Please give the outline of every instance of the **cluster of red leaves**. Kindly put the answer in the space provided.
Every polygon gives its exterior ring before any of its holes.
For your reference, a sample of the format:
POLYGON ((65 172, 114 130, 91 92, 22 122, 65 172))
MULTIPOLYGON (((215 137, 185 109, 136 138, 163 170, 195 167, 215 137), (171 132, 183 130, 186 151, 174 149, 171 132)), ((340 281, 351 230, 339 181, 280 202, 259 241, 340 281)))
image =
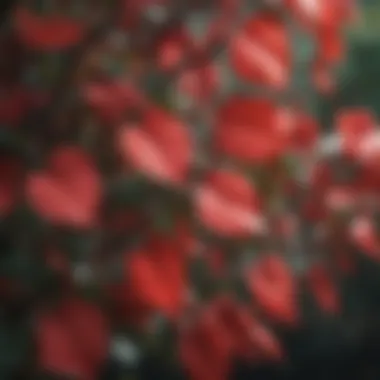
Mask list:
MULTIPOLYGON (((303 104, 296 103, 291 81, 296 72, 294 33, 302 33, 313 39, 315 50, 304 62, 317 89, 328 92, 333 88, 332 71, 345 55, 341 31, 356 13, 353 2, 333 0, 289 0, 253 2, 255 10, 244 2, 229 0, 213 1, 213 15, 201 37, 195 36, 188 19, 201 11, 195 2, 188 1, 188 8, 177 10, 176 2, 119 0, 117 10, 90 11, 87 18, 74 17, 58 6, 42 15, 22 4, 12 10, 12 21, 1 41, 1 49, 9 54, 8 74, 23 53, 40 61, 54 54, 75 55, 74 48, 82 53, 62 85, 45 83, 44 70, 37 86, 28 85, 21 76, 1 75, 0 127, 22 141, 22 147, 36 159, 29 162, 23 155, 5 154, 0 164, 0 217, 6 222, 23 205, 43 222, 43 236, 49 235, 48 265, 64 278, 64 299, 58 307, 38 310, 37 335, 40 369, 85 380, 92 380, 108 354, 109 332, 127 324, 143 335, 151 334, 152 319, 162 315, 178 333, 175 342, 183 365, 194 380, 224 380, 235 357, 254 362, 285 360, 286 354, 273 328, 295 329, 303 322, 298 297, 303 287, 309 288, 323 313, 339 314, 340 302, 334 274, 355 267, 354 259, 335 247, 335 232, 344 239, 339 248, 357 244, 371 259, 380 260, 380 246, 371 214, 379 205, 377 196, 380 184, 380 145, 375 121, 366 110, 344 110, 336 118, 336 133, 339 144, 333 156, 321 154, 319 125, 303 104), (107 323, 99 307, 89 306, 77 295, 84 283, 78 280, 73 265, 56 237, 61 230, 95 234, 100 239, 85 262, 91 277, 109 303, 107 323), (320 228, 326 233, 318 240, 328 255, 320 260, 308 256, 308 246, 299 259, 289 243, 299 239, 301 223, 320 228), (207 269, 202 282, 190 277, 189 268, 200 260, 207 269), (134 192, 133 200, 118 203, 111 194, 117 184, 122 197, 134 192), (249 296, 240 301, 235 298, 234 289, 241 282, 249 296), (299 274, 295 269, 294 260, 304 260, 307 266, 299 274), (214 284, 212 294, 205 295, 201 282, 214 284), (107 19, 105 35, 95 39, 97 28, 104 29, 102 17, 107 19), (358 167, 353 176, 341 179, 342 172, 358 167), (234 77, 235 84, 225 89, 226 76, 234 77), (289 168, 287 158, 296 158, 296 168, 289 168), (184 108, 177 104, 180 97, 188 101, 184 108), (219 50, 226 54, 221 64, 219 50), (151 82, 160 83, 154 92, 151 82), (312 176, 298 176, 303 171, 312 176)), ((65 78, 66 60, 56 76, 65 78)), ((20 72, 31 69, 27 59, 20 72)))

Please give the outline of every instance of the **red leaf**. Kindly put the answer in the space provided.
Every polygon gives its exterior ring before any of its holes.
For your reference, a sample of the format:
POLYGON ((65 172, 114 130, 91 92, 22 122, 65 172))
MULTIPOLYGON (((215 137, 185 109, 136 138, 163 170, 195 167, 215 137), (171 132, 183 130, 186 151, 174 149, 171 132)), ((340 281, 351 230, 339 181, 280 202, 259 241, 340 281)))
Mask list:
POLYGON ((350 236, 354 244, 359 247, 361 251, 370 258, 376 261, 380 261, 380 243, 376 235, 375 230, 373 224, 370 219, 362 216, 363 217, 356 217, 352 222, 350 228, 350 236))
POLYGON ((376 126, 376 120, 374 116, 371 111, 365 108, 347 108, 339 111, 335 118, 335 124, 337 129, 339 133, 346 137, 357 138, 366 133, 374 130, 376 126))
POLYGON ((170 71, 176 69, 183 61, 186 56, 186 50, 188 47, 190 42, 188 37, 181 28, 180 30, 176 30, 165 36, 159 43, 157 54, 157 63, 160 69, 166 71, 170 71))
POLYGON ((340 62, 343 58, 345 53, 345 49, 343 37, 339 29, 335 28, 324 28, 318 31, 317 36, 316 35, 318 45, 317 49, 318 49, 317 53, 318 59, 328 64, 336 64, 340 62))
POLYGON ((283 89, 288 85, 290 74, 290 59, 291 53, 289 39, 286 28, 282 20, 269 13, 260 13, 251 18, 237 35, 232 39, 230 47, 230 54, 232 65, 236 72, 241 78, 250 82, 266 85, 279 89, 283 89))
POLYGON ((261 259, 259 262, 255 263, 253 268, 249 273, 248 279, 250 288, 255 300, 267 316, 276 321, 288 324, 294 324, 298 318, 298 312, 296 302, 296 284, 290 269, 285 263, 283 259, 275 255, 271 255, 261 259))
POLYGON ((310 288, 319 306, 323 311, 328 313, 335 314, 339 312, 341 307, 340 302, 339 296, 336 288, 325 267, 321 265, 314 265, 310 270, 307 276, 307 280, 310 288))
POLYGON ((27 180, 26 191, 27 197, 31 205, 41 216, 54 223, 84 228, 92 227, 96 222, 97 216, 97 210, 101 196, 101 187, 99 175, 90 157, 85 152, 78 148, 68 146, 57 149, 50 158, 49 167, 43 171, 35 172, 29 175, 27 180))
POLYGON ((357 194, 355 194, 351 188, 335 186, 333 186, 326 191, 324 199, 325 203, 325 207, 330 211, 337 212, 351 211, 356 204, 357 200, 357 194))
POLYGON ((229 339, 224 326, 221 324, 212 308, 206 308, 195 323, 181 332, 179 346, 180 357, 185 369, 189 372, 191 380, 223 380, 227 378, 230 364, 230 357, 232 353, 229 339))
POLYGON ((359 138, 357 140, 355 155, 362 165, 364 165, 368 168, 372 169, 373 173, 377 176, 380 171, 380 130, 375 130, 364 134, 359 138))
POLYGON ((44 50, 56 50, 68 48, 78 43, 83 39, 85 32, 84 24, 59 15, 43 16, 39 16, 28 10, 26 7, 21 6, 16 9, 14 17, 15 21, 15 28, 18 36, 22 43, 28 47, 33 49, 44 50))
POLYGON ((355 10, 355 0, 337 0, 333 2, 329 0, 285 0, 293 13, 308 27, 313 29, 317 27, 338 27, 351 20, 355 10))
POLYGON ((199 68, 192 69, 188 69, 182 72, 178 80, 177 87, 179 92, 190 96, 194 99, 200 101, 207 99, 214 93, 218 86, 219 82, 219 73, 217 70, 216 66, 210 65, 206 65, 199 68))
POLYGON ((335 125, 339 134, 343 140, 342 144, 345 152, 350 153, 357 154, 358 148, 361 140, 369 133, 375 130, 376 126, 376 121, 375 117, 371 112, 371 111, 364 108, 351 108, 347 109, 343 109, 339 112, 337 114, 335 118, 335 125))
POLYGON ((160 181, 178 182, 179 179, 176 172, 172 167, 170 161, 160 149, 151 137, 145 132, 138 128, 126 127, 119 141, 123 153, 129 160, 133 167, 137 168, 142 172, 147 174, 155 180, 160 181))
POLYGON ((79 299, 71 299, 64 303, 61 310, 61 316, 68 332, 72 336, 79 354, 92 369, 98 367, 106 360, 108 349, 108 338, 109 336, 107 323, 100 309, 79 299))
POLYGON ((284 135, 284 139, 287 140, 288 150, 292 150, 296 152, 306 152, 313 148, 317 141, 319 128, 317 122, 310 116, 301 111, 286 107, 278 110, 277 130, 284 135))
POLYGON ((315 86, 317 90, 323 94, 329 95, 335 91, 336 84, 331 73, 331 69, 329 65, 322 61, 318 60, 313 64, 312 71, 312 78, 315 86))
POLYGON ((211 306, 220 322, 226 330, 233 352, 241 358, 253 361, 276 361, 282 359, 283 353, 281 344, 273 333, 252 315, 252 311, 232 298, 227 296, 217 298, 211 306))
POLYGON ((263 360, 276 361, 283 359, 284 355, 283 348, 279 340, 274 333, 260 322, 255 322, 250 332, 251 338, 255 346, 256 350, 256 357, 263 360))
POLYGON ((81 91, 86 102, 95 112, 100 119, 107 124, 113 125, 117 125, 123 122, 128 109, 141 105, 144 101, 142 95, 130 83, 118 81, 119 82, 99 83, 90 83, 85 85, 81 91))
POLYGON ((267 99, 242 97, 243 96, 236 96, 230 98, 219 110, 217 116, 217 120, 215 132, 215 143, 217 148, 223 153, 244 161, 251 163, 267 163, 281 155, 286 150, 286 144, 283 133, 279 131, 278 127, 279 109, 267 99))
POLYGON ((192 145, 189 132, 187 130, 185 125, 171 115, 157 108, 151 108, 145 111, 143 121, 139 128, 134 128, 126 126, 121 129, 118 138, 118 144, 123 158, 135 168, 154 180, 160 182, 176 184, 181 184, 186 178, 192 156, 192 145))
POLYGON ((71 335, 66 329, 57 316, 52 316, 48 315, 39 319, 37 329, 37 345, 39 360, 39 364, 44 371, 59 375, 72 376, 80 380, 92 380, 91 371, 92 369, 85 364, 85 362, 79 354, 77 347, 73 340, 71 335))
POLYGON ((256 322, 253 317, 248 308, 244 307, 231 297, 227 296, 223 296, 214 301, 212 306, 215 310, 215 312, 226 330, 228 335, 233 352, 243 358, 247 358, 256 349, 256 345, 252 338, 251 332, 256 322))
POLYGON ((135 252, 133 256, 128 260, 128 265, 126 269, 129 279, 128 283, 130 287, 128 291, 132 292, 139 303, 148 307, 152 310, 160 311, 170 318, 176 318, 184 304, 186 277, 184 265, 184 257, 181 252, 168 245, 169 243, 163 243, 162 245, 148 246, 141 251, 135 252))
POLYGON ((259 201, 254 188, 242 176, 235 172, 224 170, 219 170, 211 173, 207 179, 194 193, 194 198, 197 215, 203 225, 218 234, 233 237, 237 237, 248 236, 255 233, 262 233, 265 228, 263 218, 259 211, 259 201))

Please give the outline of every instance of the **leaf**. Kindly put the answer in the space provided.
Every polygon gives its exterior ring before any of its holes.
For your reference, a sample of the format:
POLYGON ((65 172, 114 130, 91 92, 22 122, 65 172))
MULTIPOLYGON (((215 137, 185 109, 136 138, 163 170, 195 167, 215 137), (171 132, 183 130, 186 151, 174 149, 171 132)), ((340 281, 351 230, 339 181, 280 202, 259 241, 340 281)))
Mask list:
POLYGON ((97 221, 97 214, 102 192, 100 180, 100 176, 92 160, 85 152, 78 148, 69 146, 59 148, 51 155, 48 168, 44 170, 32 173, 28 176, 26 186, 26 193, 27 199, 32 208, 43 218, 57 225, 70 226, 80 228, 86 228, 93 227, 97 221))
POLYGON ((227 99, 217 112, 214 140, 215 147, 219 153, 225 154, 238 160, 244 163, 257 165, 270 163, 283 154, 287 146, 283 134, 279 132, 278 127, 279 107, 270 100, 264 97, 254 97, 235 95, 227 99))
POLYGON ((232 39, 230 46, 230 51, 231 63, 238 76, 254 84, 263 84, 281 90, 288 85, 290 77, 291 59, 290 36, 289 36, 283 20, 270 13, 260 13, 254 15, 232 39))
POLYGON ((40 369, 44 372, 64 376, 74 376, 81 380, 85 380, 90 379, 91 370, 79 354, 76 346, 71 336, 59 319, 53 316, 47 315, 39 318, 36 331, 37 337, 38 363, 40 369))
POLYGON ((106 358, 108 353, 109 335, 109 330, 108 323, 101 309, 97 306, 79 299, 70 299, 62 305, 61 314, 67 329, 72 336, 78 351, 87 362, 93 366, 98 367, 102 365, 106 358))
POLYGON ((103 83, 92 82, 82 87, 82 95, 86 103, 95 113, 100 119, 108 125, 116 125, 123 122, 128 111, 138 108, 143 102, 143 97, 138 89, 137 89, 128 82, 124 82, 120 80, 103 83))
POLYGON ((331 277, 327 271, 325 267, 314 265, 316 266, 312 267, 307 276, 309 288, 314 296, 319 307, 323 312, 331 314, 336 314, 340 312, 341 306, 340 298, 338 292, 334 283, 331 277))
POLYGON ((175 319, 179 316, 185 301, 185 294, 187 283, 183 247, 178 244, 175 239, 158 236, 153 236, 146 245, 135 251, 130 253, 131 257, 127 260, 128 265, 125 269, 125 273, 128 277, 126 284, 128 290, 133 296, 137 303, 147 308, 152 311, 161 313, 170 319, 175 319))
POLYGON ((296 299, 296 284, 290 269, 282 258, 276 255, 269 255, 256 262, 250 271, 247 279, 249 284, 250 289, 255 300, 259 306, 268 317, 275 321, 293 325, 298 321, 298 313, 296 299))
POLYGON ((142 123, 137 125, 126 125, 121 128, 118 136, 117 145, 124 160, 128 164, 134 169, 156 182, 168 185, 181 185, 187 177, 190 167, 191 160, 193 155, 193 149, 191 136, 183 122, 164 110, 151 107, 144 112, 142 123))
POLYGON ((210 173, 206 181, 198 186, 193 195, 196 215, 202 225, 218 235, 229 237, 245 237, 256 234, 262 233, 264 229, 264 220, 260 212, 259 205, 259 200, 255 190, 247 181, 246 179, 237 172, 222 170, 217 170, 210 173))
POLYGON ((286 5, 288 6, 295 17, 305 26, 310 30, 315 30, 315 28, 322 28, 338 26, 340 27, 352 20, 354 16, 356 9, 355 1, 345 0, 337 0, 336 2, 332 3, 328 0, 309 1, 299 0, 285 0, 286 5))
POLYGON ((81 42, 85 34, 85 24, 83 23, 77 22, 60 15, 46 16, 40 16, 30 11, 24 6, 17 7, 14 15, 16 32, 21 42, 29 48, 39 50, 58 50, 68 48, 81 42))

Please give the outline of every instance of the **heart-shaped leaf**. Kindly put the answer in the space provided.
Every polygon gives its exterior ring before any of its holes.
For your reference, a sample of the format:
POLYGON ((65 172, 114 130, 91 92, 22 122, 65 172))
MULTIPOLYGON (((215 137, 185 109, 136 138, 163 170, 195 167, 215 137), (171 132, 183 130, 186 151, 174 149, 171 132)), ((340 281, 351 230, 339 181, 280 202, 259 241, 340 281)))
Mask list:
POLYGON ((91 380, 91 372, 92 368, 88 367, 77 349, 77 347, 69 332, 65 327, 61 320, 55 315, 48 315, 39 317, 37 328, 37 344, 39 365, 42 371, 51 374, 56 375, 71 376, 80 380, 91 380))
POLYGON ((259 164, 271 162, 285 152, 287 142, 283 133, 278 127, 280 112, 283 112, 273 102, 265 98, 242 96, 232 96, 220 107, 217 114, 214 141, 217 150, 232 157, 251 164, 259 164))
POLYGON ((72 335, 77 349, 81 355, 91 367, 98 367, 103 364, 107 356, 108 350, 108 337, 109 339, 108 327, 105 318, 100 309, 79 299, 70 299, 62 305, 61 313, 65 325, 70 334, 72 335))
POLYGON ((243 27, 231 41, 230 50, 231 63, 236 72, 242 79, 247 80, 252 83, 266 85, 278 89, 283 89, 288 85, 290 77, 290 58, 291 54, 289 38, 284 22, 272 14, 268 13, 259 13, 252 17, 243 27))
POLYGON ((250 288, 255 300, 266 315, 275 321, 293 325, 298 319, 298 313, 296 295, 296 284, 290 269, 286 264, 284 260, 279 256, 273 254, 264 257, 255 264, 251 271, 249 271, 249 276, 248 280, 250 288))
POLYGON ((177 317, 184 303, 184 299, 186 282, 186 277, 182 253, 176 247, 174 243, 171 246, 170 242, 160 242, 156 240, 156 244, 146 246, 142 251, 138 251, 133 254, 132 258, 128 260, 128 267, 126 270, 129 275, 129 282, 130 290, 136 298, 138 302, 153 310, 161 312, 168 317, 173 318, 177 317))
POLYGON ((212 231, 223 236, 230 237, 246 237, 255 234, 264 232, 265 228, 264 220, 260 212, 259 199, 254 189, 240 173, 224 170, 220 170, 210 173, 207 179, 198 187, 194 193, 194 199, 197 217, 203 225, 212 231))
POLYGON ((128 126, 122 127, 119 134, 117 143, 123 158, 127 163, 131 164, 134 168, 155 181, 167 183, 181 184, 186 178, 192 157, 192 145, 190 135, 185 125, 173 116, 158 108, 150 108, 144 112, 143 120, 141 124, 137 126, 128 126))
POLYGON ((101 197, 101 187, 99 174, 91 159, 85 152, 78 148, 69 146, 59 148, 50 156, 49 165, 45 170, 30 173, 27 180, 26 189, 27 198, 32 208, 41 216, 51 222, 60 225, 83 228, 88 228, 94 226, 97 220, 97 211, 101 197))

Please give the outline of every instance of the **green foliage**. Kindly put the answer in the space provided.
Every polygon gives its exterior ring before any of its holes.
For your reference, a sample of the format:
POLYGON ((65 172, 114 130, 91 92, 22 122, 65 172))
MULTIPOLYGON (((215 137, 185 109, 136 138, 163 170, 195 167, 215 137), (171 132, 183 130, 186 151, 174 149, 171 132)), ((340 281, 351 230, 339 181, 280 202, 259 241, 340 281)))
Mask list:
POLYGON ((332 125, 332 119, 334 114, 338 109, 343 107, 362 106, 368 107, 375 112, 379 117, 380 113, 380 89, 378 79, 380 76, 380 42, 376 40, 354 39, 350 45, 350 49, 346 63, 338 70, 338 90, 332 98, 326 97, 320 97, 317 99, 318 109, 318 113, 323 125, 332 125))

